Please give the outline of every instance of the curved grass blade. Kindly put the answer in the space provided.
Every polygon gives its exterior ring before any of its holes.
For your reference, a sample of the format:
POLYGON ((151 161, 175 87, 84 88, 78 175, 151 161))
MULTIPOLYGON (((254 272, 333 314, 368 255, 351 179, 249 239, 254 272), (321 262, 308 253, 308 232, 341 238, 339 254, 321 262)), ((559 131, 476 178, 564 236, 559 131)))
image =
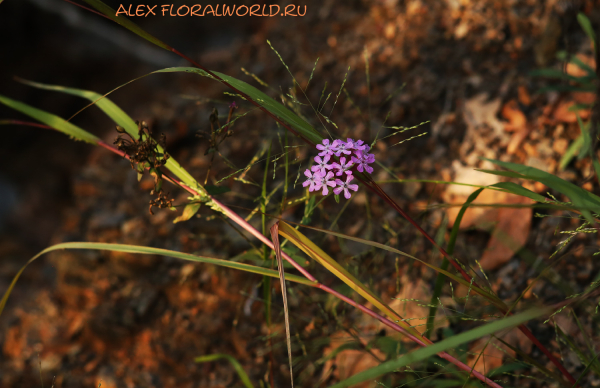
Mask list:
POLYGON ((194 358, 194 362, 199 363, 211 362, 216 360, 225 359, 231 363, 240 378, 240 379, 246 388, 255 388, 251 382, 249 377, 241 365, 233 356, 226 354, 213 354, 209 355, 201 356, 194 358))
POLYGON ((399 320, 397 323, 411 334, 420 338, 420 333, 415 329, 404 321, 402 317, 385 303, 344 268, 300 232, 283 221, 279 221, 279 234, 286 238, 303 251, 310 257, 322 265, 351 288, 387 315, 391 320, 399 320))
MULTIPOLYGON (((320 143, 324 137, 307 122, 275 100, 256 88, 250 85, 245 82, 221 73, 213 71, 213 73, 237 89, 250 97, 270 112, 278 117, 294 128, 300 135, 314 143, 320 143)), ((200 69, 191 67, 173 67, 159 70, 153 73, 174 72, 184 72, 193 73, 215 79, 206 72, 200 69)))
POLYGON ((289 312, 285 279, 283 263, 281 256, 281 247, 279 243, 278 223, 276 223, 271 227, 270 231, 274 247, 278 265, 280 282, 284 305, 284 312, 286 335, 290 371, 291 385, 292 388, 294 387, 292 355, 291 350, 291 340, 289 318, 289 312))
POLYGON ((97 144, 100 139, 88 132, 56 115, 37 109, 21 102, 16 101, 2 95, 0 95, 0 103, 2 103, 47 125, 50 126, 74 139, 84 141, 93 144, 97 144))
MULTIPOLYGON (((280 273, 273 270, 236 262, 225 260, 206 257, 158 248, 122 244, 100 243, 74 242, 68 242, 54 245, 45 249, 30 259, 17 273, 0 301, 0 316, 18 279, 27 266, 36 259, 45 254, 54 251, 64 249, 84 249, 105 250, 128 253, 157 255, 176 258, 191 261, 217 265, 271 277, 278 278, 280 273)), ((291 281, 307 285, 314 286, 315 283, 305 278, 296 275, 286 274, 285 279, 291 281)))
POLYGON ((496 321, 454 336, 436 343, 409 353, 394 360, 388 361, 377 366, 362 372, 329 387, 332 388, 340 388, 349 387, 362 382, 374 379, 386 373, 390 373, 400 368, 426 359, 436 354, 447 350, 456 348, 460 345, 496 332, 519 325, 530 320, 549 313, 553 308, 545 307, 547 308, 534 308, 507 318, 496 321))
POLYGON ((172 51, 171 47, 153 36, 145 31, 125 17, 117 16, 116 11, 101 1, 97 0, 84 0, 84 1, 109 18, 115 22, 126 28, 132 32, 154 44, 168 51, 172 51))
POLYGON ((506 162, 484 158, 483 159, 510 170, 514 171, 519 174, 525 179, 536 180, 557 191, 567 196, 573 203, 578 208, 588 221, 594 223, 591 213, 586 209, 591 209, 596 213, 600 213, 600 198, 597 196, 577 186, 554 175, 535 168, 514 163, 506 162))
MULTIPOLYGON (((404 252, 386 245, 372 241, 324 229, 298 224, 302 227, 318 231, 342 238, 365 244, 407 257, 417 261, 439 273, 441 273, 455 281, 471 288, 472 291, 476 292, 489 301, 494 304, 505 309, 507 308, 503 301, 494 295, 483 289, 469 282, 462 278, 457 276, 450 272, 442 269, 427 262, 404 252)), ((303 237, 302 241, 306 240, 312 244, 306 237, 296 230, 294 228, 294 231, 303 237)), ((282 228, 281 226, 284 222, 280 220, 280 232, 282 228)), ((286 230, 291 227, 286 224, 286 230)), ((298 236, 297 240, 301 240, 298 236)), ((301 248, 302 250, 306 252, 306 250, 301 248)), ((286 235, 285 237, 289 239, 286 235)))
MULTIPOLYGON (((430 308, 428 318, 426 324, 426 334, 429 339, 434 329, 434 322, 438 307, 438 299, 441 293, 445 278, 444 273, 438 272, 431 300, 430 301, 430 308)), ((483 190, 482 187, 471 194, 467 199, 465 203, 461 208, 454 222, 447 248, 447 253, 452 256, 455 246, 455 244, 461 221, 467 209, 483 190)), ((447 270, 449 263, 448 259, 444 257, 439 269, 447 270)))
POLYGON ((526 197, 535 200, 535 201, 545 203, 547 199, 541 195, 534 192, 525 188, 524 187, 513 182, 500 182, 489 186, 492 187, 497 187, 503 189, 508 192, 514 194, 526 197))
MULTIPOLYGON (((138 126, 133 119, 129 116, 118 106, 105 96, 95 92, 91 91, 65 87, 56 85, 51 85, 23 80, 19 80, 22 82, 33 87, 70 94, 89 100, 100 109, 117 124, 125 129, 130 136, 138 138, 138 126)), ((164 165, 183 182, 190 187, 199 190, 203 193, 207 194, 204 188, 171 156, 164 165)), ((164 152, 161 146, 157 144, 160 153, 164 152)))

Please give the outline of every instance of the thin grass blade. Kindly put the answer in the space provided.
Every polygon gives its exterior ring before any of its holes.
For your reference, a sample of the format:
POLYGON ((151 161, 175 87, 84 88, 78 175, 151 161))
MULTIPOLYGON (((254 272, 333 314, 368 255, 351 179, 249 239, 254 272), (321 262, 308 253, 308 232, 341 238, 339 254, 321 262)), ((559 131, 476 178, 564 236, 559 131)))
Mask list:
POLYGON ((460 345, 505 329, 517 326, 530 320, 549 313, 553 309, 549 308, 534 308, 529 310, 504 319, 499 320, 451 337, 424 348, 419 349, 393 360, 381 364, 375 367, 362 372, 331 386, 330 388, 342 388, 349 387, 362 382, 374 379, 384 374, 392 372, 400 368, 416 362, 422 361, 436 354, 447 350, 456 348, 460 345))
MULTIPOLYGON (((71 242, 54 245, 45 249, 30 259, 19 271, 14 277, 7 290, 0 301, 0 315, 1 315, 9 296, 22 273, 29 264, 44 254, 54 251, 64 249, 83 249, 104 250, 136 254, 144 254, 157 255, 176 258, 191 261, 217 265, 275 278, 279 278, 279 273, 273 270, 237 262, 194 255, 180 252, 157 248, 122 244, 100 243, 76 242, 71 242)), ((307 285, 314 286, 315 283, 305 278, 287 273, 284 277, 288 280, 307 285)))
POLYGON ((279 226, 277 222, 271 227, 270 231, 274 247, 279 270, 279 274, 284 306, 284 313, 286 332, 286 336, 288 352, 291 383, 292 388, 294 387, 292 354, 291 349, 291 339, 289 319, 289 312, 285 279, 283 263, 281 256, 281 249, 279 241, 279 226))
POLYGON ((240 378, 240 379, 246 388, 255 388, 251 382, 249 377, 241 365, 233 356, 226 354, 213 354, 209 355, 201 356, 194 358, 194 362, 199 363, 211 362, 216 360, 225 359, 231 363, 240 378))
POLYGON ((60 117, 11 99, 0 94, 0 103, 2 103, 47 125, 50 126, 76 140, 80 140, 92 144, 97 144, 100 139, 92 134, 69 122, 68 122, 60 117))

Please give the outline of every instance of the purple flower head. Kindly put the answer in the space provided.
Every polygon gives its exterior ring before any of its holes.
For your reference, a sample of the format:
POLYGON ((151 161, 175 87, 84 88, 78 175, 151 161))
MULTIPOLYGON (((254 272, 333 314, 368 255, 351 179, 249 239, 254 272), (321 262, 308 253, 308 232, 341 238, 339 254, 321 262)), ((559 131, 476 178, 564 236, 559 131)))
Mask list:
POLYGON ((337 170, 336 175, 337 176, 342 176, 344 172, 349 175, 353 173, 350 170, 353 165, 353 164, 349 157, 347 164, 345 156, 340 158, 340 163, 333 163, 332 165, 334 170, 337 170))
POLYGON ((327 186, 334 187, 336 186, 336 182, 333 179, 334 175, 332 171, 328 172, 326 176, 320 176, 321 180, 320 182, 322 186, 323 190, 322 191, 322 195, 326 195, 330 192, 327 186))
POLYGON ((363 140, 354 141, 353 139, 348 138, 347 145, 348 143, 348 147, 347 148, 356 150, 360 151, 365 149, 365 147, 369 147, 368 146, 364 144, 363 140))
POLYGON ((323 176, 327 174, 326 170, 330 170, 334 167, 333 166, 332 164, 327 164, 327 163, 330 159, 330 155, 326 155, 322 158, 322 160, 320 156, 316 156, 314 159, 317 164, 312 166, 311 169, 313 171, 317 171, 323 176))
POLYGON ((329 155, 333 155, 334 151, 333 149, 332 149, 335 143, 335 142, 330 144, 330 143, 329 139, 323 139, 322 144, 318 144, 317 143, 316 148, 321 151, 318 155, 321 156, 329 155))
POLYGON ((356 184, 350 184, 348 183, 354 179, 353 175, 348 175, 345 182, 339 179, 336 179, 336 184, 339 186, 333 189, 333 190, 336 195, 339 195, 343 190, 344 192, 344 196, 347 200, 351 198, 351 194, 349 190, 357 191, 358 189, 358 185, 356 184))
POLYGON ((374 162, 375 158, 373 154, 368 154, 361 151, 357 151, 355 156, 352 157, 352 162, 357 164, 357 169, 360 173, 366 170, 370 175, 373 171, 373 168, 367 165, 374 162))
POLYGON ((230 109, 236 109, 237 107, 236 103, 235 102, 234 100, 229 106, 230 109))
POLYGON ((335 154, 334 155, 339 157, 342 153, 348 155, 352 154, 351 153, 350 148, 351 150, 352 146, 348 144, 348 143, 338 139, 333 142, 333 147, 332 147, 335 154))
POLYGON ((320 173, 315 171, 313 174, 310 170, 306 169, 304 173, 306 175, 307 179, 307 180, 303 182, 303 187, 310 185, 309 190, 309 192, 315 191, 320 189, 322 184, 321 181, 322 181, 322 177, 320 173))

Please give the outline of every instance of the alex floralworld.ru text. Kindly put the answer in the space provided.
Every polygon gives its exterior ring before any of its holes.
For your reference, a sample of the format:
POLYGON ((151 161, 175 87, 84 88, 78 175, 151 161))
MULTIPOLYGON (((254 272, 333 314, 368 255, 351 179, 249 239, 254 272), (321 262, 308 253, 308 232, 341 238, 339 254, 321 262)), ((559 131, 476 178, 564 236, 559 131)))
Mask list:
POLYGON ((254 4, 249 6, 243 5, 225 5, 218 4, 214 6, 210 4, 206 5, 197 4, 190 6, 186 5, 176 6, 172 4, 156 5, 146 5, 142 4, 137 6, 120 4, 115 16, 123 15, 131 17, 138 16, 136 17, 159 16, 260 16, 264 17, 285 16, 304 16, 306 13, 306 5, 300 6, 290 4, 282 8, 278 5, 254 4))

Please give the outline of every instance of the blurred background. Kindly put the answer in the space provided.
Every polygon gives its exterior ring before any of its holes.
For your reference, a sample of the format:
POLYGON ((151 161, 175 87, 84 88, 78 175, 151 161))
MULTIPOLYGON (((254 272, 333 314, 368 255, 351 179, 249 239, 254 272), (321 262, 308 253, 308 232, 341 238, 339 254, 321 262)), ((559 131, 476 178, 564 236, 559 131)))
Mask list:
MULTIPOLYGON (((578 96, 536 92, 549 81, 530 76, 530 71, 544 67, 565 67, 554 57, 561 49, 594 65, 590 43, 575 17, 583 11, 596 26, 600 20, 597 1, 389 0, 306 0, 307 12, 304 17, 164 17, 130 18, 142 28, 207 67, 259 86, 252 74, 269 84, 267 91, 274 97, 288 92, 293 80, 266 41, 270 40, 314 104, 331 92, 324 111, 337 125, 335 136, 372 139, 383 126, 411 126, 430 121, 412 132, 392 136, 377 145, 378 160, 390 167, 395 177, 491 183, 469 173, 473 167, 489 168, 479 157, 497 158, 532 165, 558 174, 557 161, 578 132, 576 120, 565 112, 572 101, 594 101, 596 95, 578 96), (393 145, 423 131, 426 135, 397 146, 393 145)), ((253 378, 263 378, 268 360, 253 337, 263 332, 261 306, 247 302, 257 284, 240 275, 156 258, 144 259, 88 252, 50 255, 31 266, 21 278, 0 321, 0 348, 6 361, 0 368, 0 382, 7 387, 38 386, 38 354, 48 387, 55 375, 60 387, 90 386, 102 380, 102 387, 141 386, 232 386, 238 381, 226 364, 214 366, 192 364, 192 356, 219 352, 236 353, 253 378), (254 308, 255 318, 242 318, 245 308, 254 308)), ((209 210, 188 223, 172 225, 173 215, 164 210, 152 218, 147 211, 149 183, 137 183, 127 161, 54 132, 25 126, 2 125, 0 188, 0 290, 4 291, 24 261, 49 245, 64 241, 102 241, 146 244, 222 257, 234 257, 249 247, 225 222, 212 220, 209 210)), ((177 56, 156 47, 108 20, 61 0, 4 0, 0 5, 0 94, 68 119, 88 103, 73 96, 37 89, 18 82, 18 78, 105 93, 135 78, 161 68, 190 65, 177 56)), ((166 133, 169 152, 201 178, 206 175, 209 160, 197 131, 207 131, 213 107, 224 117, 230 101, 236 101, 244 113, 252 108, 214 82, 186 74, 163 74, 146 77, 116 91, 109 97, 135 119, 148 121, 157 133, 166 133)), ((387 192, 416 215, 433 235, 447 219, 445 210, 422 212, 431 202, 459 203, 466 193, 446 190, 434 184, 412 182, 385 186, 387 192)), ((222 153, 241 169, 272 139, 276 145, 283 134, 263 113, 254 110, 234 127, 236 135, 223 144, 222 153)), ((369 208, 376 223, 345 219, 352 235, 379 236, 382 224, 409 233, 409 229, 376 200, 363 194, 354 203, 369 208)), ((71 120, 111 144, 116 136, 113 122, 92 106, 71 120)), ((344 376, 327 374, 310 362, 320 357, 323 346, 312 344, 313 353, 298 358, 304 387, 344 376)), ((467 259, 479 257, 488 243, 490 231, 473 229, 464 235, 463 251, 467 259)), ((506 268, 503 277, 518 276, 513 251, 489 259, 489 270, 506 268)), ((529 244, 543 254, 552 250, 550 242, 540 249, 537 237, 557 226, 526 223, 529 244)), ((397 279, 381 268, 374 276, 386 298, 396 294, 397 279)), ((583 185, 590 174, 584 162, 574 162, 560 175, 583 185)), ((429 245, 412 235, 399 233, 393 243, 410 243, 415 252, 431 255, 429 245)), ((210 173, 213 184, 233 171, 220 159, 210 173)), ((306 342, 332 334, 337 326, 331 322, 319 334, 303 328, 306 342)), ((260 194, 230 178, 223 183, 234 193, 260 194)), ((328 222, 341 205, 323 205, 316 222, 328 222)), ((0 105, 0 119, 31 120, 17 112, 0 105)), ((228 194, 225 200, 252 209, 252 199, 228 194)), ((299 328, 315 324, 313 312, 307 311, 299 328)), ((514 283, 506 283, 496 290, 509 296, 514 283)), ((307 159, 308 149, 300 147, 294 157, 307 159)), ((261 183, 262 167, 248 175, 261 183)), ((316 126, 321 124, 307 109, 306 119, 316 126)), ((203 1, 180 1, 176 4, 217 4, 203 1)), ((181 204, 187 195, 173 191, 173 196, 181 204)), ((375 179, 391 179, 381 168, 375 179)), ((278 379, 285 383, 285 370, 277 371, 278 379)), ((290 210, 290 217, 301 217, 300 210, 290 210)), ((381 136, 393 133, 393 129, 383 128, 381 136)), ((106 0, 116 10, 121 3, 106 0)), ((283 342, 276 352, 286 354, 283 342)), ((228 4, 254 4, 243 0, 228 4)))

